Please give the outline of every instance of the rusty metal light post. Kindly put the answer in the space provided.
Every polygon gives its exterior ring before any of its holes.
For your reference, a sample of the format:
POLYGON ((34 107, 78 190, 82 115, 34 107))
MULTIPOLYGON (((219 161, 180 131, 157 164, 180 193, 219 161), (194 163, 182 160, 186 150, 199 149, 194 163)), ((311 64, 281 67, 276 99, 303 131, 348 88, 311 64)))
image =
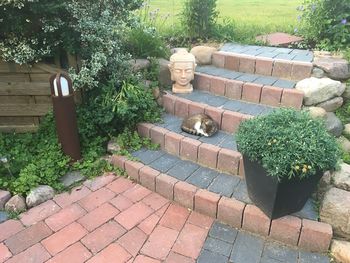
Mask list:
POLYGON ((58 136, 58 139, 62 147, 63 152, 70 157, 74 161, 81 159, 80 145, 78 131, 76 114, 75 107, 74 96, 72 86, 72 81, 67 75, 62 73, 51 75, 50 80, 51 92, 52 98, 54 115, 56 124, 56 128, 58 136))

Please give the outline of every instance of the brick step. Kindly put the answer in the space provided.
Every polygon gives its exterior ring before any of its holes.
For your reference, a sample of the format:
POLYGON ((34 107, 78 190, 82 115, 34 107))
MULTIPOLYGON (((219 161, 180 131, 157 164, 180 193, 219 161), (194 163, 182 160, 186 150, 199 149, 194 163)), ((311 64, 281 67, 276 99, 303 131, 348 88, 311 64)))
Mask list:
POLYGON ((327 252, 332 236, 332 229, 330 225, 306 218, 295 215, 286 216, 272 221, 263 214, 257 207, 250 203, 246 190, 244 181, 238 177, 231 176, 223 173, 219 173, 210 169, 198 166, 191 162, 182 160, 175 156, 170 155, 161 151, 152 151, 144 149, 132 154, 142 161, 127 160, 125 156, 113 155, 111 159, 112 164, 126 171, 131 178, 151 190, 190 209, 217 219, 233 227, 251 232, 290 245, 315 252, 327 252))
POLYGON ((151 138, 152 142, 159 144, 161 149, 173 155, 199 164, 214 169, 234 175, 244 176, 244 171, 242 167, 242 155, 237 151, 237 147, 233 136, 227 133, 220 131, 211 137, 204 137, 194 136, 182 132, 180 128, 182 119, 167 115, 167 118, 164 118, 165 122, 161 126, 147 123, 138 123, 138 133, 143 137, 151 138))
POLYGON ((225 43, 219 50, 230 53, 238 53, 244 55, 249 55, 263 57, 268 58, 281 59, 299 62, 312 62, 314 57, 313 52, 309 50, 298 49, 286 48, 266 46, 248 45, 244 45, 235 43, 225 43))
POLYGON ((212 63, 214 66, 244 73, 256 74, 275 77, 283 79, 298 81, 311 76, 313 65, 311 61, 313 60, 313 54, 309 51, 280 48, 280 49, 268 47, 250 46, 246 48, 227 48, 224 46, 221 50, 213 53, 212 59, 212 63))
POLYGON ((218 96, 205 92, 196 90, 189 94, 172 94, 170 91, 162 95, 163 106, 166 112, 181 118, 185 118, 194 114, 203 113, 207 114, 217 122, 221 130, 227 132, 232 133, 236 131, 241 121, 260 115, 267 114, 275 109, 275 108, 264 105, 243 102, 226 98, 227 97, 218 96))
POLYGON ((237 71, 227 69, 213 66, 214 65, 209 65, 205 66, 196 66, 196 73, 199 73, 214 76, 221 78, 225 78, 229 80, 234 80, 243 82, 244 85, 246 82, 251 83, 258 84, 266 86, 272 86, 278 88, 282 88, 291 89, 295 88, 296 81, 280 79, 280 78, 270 76, 266 76, 258 74, 245 73, 237 71))
POLYGON ((231 99, 244 101, 276 107, 292 107, 298 109, 302 107, 304 92, 294 89, 295 83, 292 81, 284 80, 269 76, 265 76, 254 74, 243 73, 226 69, 213 66, 207 66, 203 67, 197 67, 193 86, 197 90, 208 92, 216 95, 223 96, 231 99))

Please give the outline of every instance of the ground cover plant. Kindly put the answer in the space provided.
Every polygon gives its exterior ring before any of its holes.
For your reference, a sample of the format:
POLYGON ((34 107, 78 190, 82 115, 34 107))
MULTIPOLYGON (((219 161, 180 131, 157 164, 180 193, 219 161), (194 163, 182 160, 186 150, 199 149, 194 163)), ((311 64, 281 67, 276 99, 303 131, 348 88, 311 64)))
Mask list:
POLYGON ((319 49, 335 51, 349 49, 350 41, 350 2, 347 0, 304 0, 302 5, 298 7, 300 14, 300 32, 305 39, 311 46, 319 49))
MULTIPOLYGON (((59 182, 60 177, 70 170, 79 170, 86 176, 90 177, 98 175, 103 171, 113 169, 108 163, 100 157, 106 154, 106 144, 113 137, 127 129, 133 130, 136 124, 141 121, 148 121, 153 122, 159 120, 160 112, 152 96, 151 90, 146 89, 138 84, 124 84, 120 91, 116 91, 114 84, 109 82, 108 87, 100 87, 106 94, 115 95, 114 99, 110 100, 105 96, 92 97, 77 108, 79 134, 83 159, 73 165, 69 164, 69 158, 63 154, 57 139, 53 114, 48 114, 42 122, 37 133, 29 134, 0 134, 0 154, 1 158, 0 169, 0 189, 8 189, 14 193, 26 194, 33 188, 41 184, 47 184, 58 190, 63 190, 62 186, 59 182)), ((125 150, 129 147, 127 139, 133 141, 132 147, 137 143, 137 138, 123 136, 119 141, 125 150)), ((151 145, 141 141, 137 144, 151 145)), ((96 90, 92 90, 87 93, 91 95, 96 90)))

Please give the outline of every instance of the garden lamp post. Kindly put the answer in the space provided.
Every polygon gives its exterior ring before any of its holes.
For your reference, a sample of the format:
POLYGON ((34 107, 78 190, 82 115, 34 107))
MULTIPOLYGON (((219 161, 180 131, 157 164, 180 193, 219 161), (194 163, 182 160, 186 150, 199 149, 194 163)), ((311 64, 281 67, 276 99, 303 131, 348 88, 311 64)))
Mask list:
POLYGON ((81 155, 76 115, 74 97, 72 86, 72 81, 66 74, 62 73, 58 73, 51 76, 50 79, 51 92, 53 105, 53 110, 56 124, 56 128, 59 142, 61 145, 63 152, 67 155, 74 161, 81 159, 81 155))

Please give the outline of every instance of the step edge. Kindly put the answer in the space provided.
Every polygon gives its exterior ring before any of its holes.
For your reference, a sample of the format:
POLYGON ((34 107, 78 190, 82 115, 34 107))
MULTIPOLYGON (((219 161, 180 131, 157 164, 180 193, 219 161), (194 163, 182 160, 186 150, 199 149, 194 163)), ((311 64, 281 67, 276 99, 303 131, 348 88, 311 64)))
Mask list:
POLYGON ((138 123, 137 128, 138 134, 142 137, 150 138, 152 142, 160 145, 161 150, 185 160, 187 160, 215 170, 244 178, 243 160, 241 152, 230 149, 199 141, 182 135, 154 124, 146 123, 138 123), (205 157, 208 153, 210 157, 209 160, 205 157))
POLYGON ((283 107, 291 107, 300 110, 303 104, 304 95, 303 91, 297 90, 298 89, 282 88, 277 86, 273 86, 250 82, 246 82, 238 80, 234 80, 223 77, 197 72, 195 72, 194 83, 193 85, 194 89, 205 92, 235 100, 278 108, 283 107))
POLYGON ((283 79, 299 81, 303 79, 311 77, 312 71, 314 66, 312 62, 299 61, 295 61, 277 58, 271 58, 259 56, 254 56, 246 54, 235 53, 231 52, 219 51, 215 51, 212 55, 212 65, 217 66, 215 67, 225 68, 245 73, 249 73, 254 74, 258 71, 260 75, 273 76, 278 77, 283 79), (257 61, 260 66, 257 71, 257 61), (228 63, 227 59, 234 59, 228 63))
POLYGON ((308 251, 324 253, 327 252, 332 239, 333 233, 331 225, 326 223, 304 219, 298 217, 293 215, 289 215, 279 219, 271 220, 264 215, 255 205, 247 204, 233 198, 229 198, 192 185, 186 182, 180 181, 166 174, 164 174, 139 162, 129 160, 124 156, 114 154, 110 159, 111 164, 121 169, 126 171, 129 177, 150 190, 156 192, 164 197, 185 207, 223 222, 235 228, 244 230, 294 247, 304 249, 308 251), (298 236, 296 243, 285 238, 285 234, 289 231, 296 232, 298 236), (268 228, 267 232, 258 227, 263 221, 268 228), (164 183, 168 188, 165 192, 160 188, 164 183), (238 213, 232 219, 232 208, 238 213), (258 225, 254 222, 248 219, 259 219, 258 225), (140 175, 142 168, 148 169, 148 173, 142 171, 141 178, 140 175), (314 237, 310 240, 306 239, 312 234, 314 237), (315 235, 319 237, 315 239, 315 235))
POLYGON ((248 119, 255 117, 254 116, 233 111, 212 106, 204 103, 200 103, 171 94, 172 93, 165 92, 162 96, 162 105, 166 112, 173 115, 183 118, 185 118, 193 114, 202 113, 206 113, 214 120, 219 124, 220 129, 226 132, 231 133, 235 133, 241 121, 248 119))

